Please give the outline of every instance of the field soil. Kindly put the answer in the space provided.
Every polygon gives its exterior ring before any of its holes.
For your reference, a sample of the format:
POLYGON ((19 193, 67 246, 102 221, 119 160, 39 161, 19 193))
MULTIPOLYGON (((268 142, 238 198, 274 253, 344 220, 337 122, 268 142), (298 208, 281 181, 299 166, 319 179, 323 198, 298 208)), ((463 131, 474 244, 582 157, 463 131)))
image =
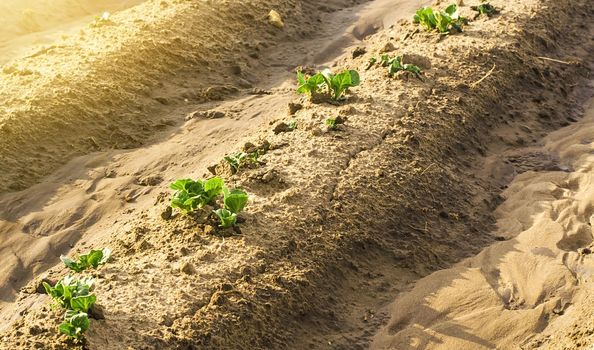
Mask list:
POLYGON ((594 88, 591 72, 594 67, 594 10, 590 0, 494 0, 498 15, 478 17, 471 7, 480 1, 463 1, 460 12, 470 20, 462 32, 445 35, 424 32, 409 20, 416 9, 430 2, 409 0, 229 1, 24 1, 0 6, 10 13, 0 40, 0 257, 0 349, 513 349, 589 349, 594 341, 592 226, 594 218, 594 88), (95 276, 97 302, 84 343, 76 343, 56 331, 64 313, 43 293, 42 280, 53 283, 69 273, 58 258, 106 246, 114 251, 108 265, 82 274, 95 276), (244 188, 251 196, 237 230, 220 230, 207 219, 210 207, 191 216, 169 211, 170 183, 179 178, 209 178, 216 173, 230 186, 244 188), (358 69, 363 82, 338 103, 295 95, 294 71, 300 66, 305 69, 358 69), (385 67, 367 63, 383 54, 396 55, 423 68, 421 77, 401 72, 390 78, 385 67), (266 150, 258 162, 233 173, 222 159, 226 154, 257 149, 266 150), (334 130, 324 123, 329 117, 343 121, 334 130), (269 20, 270 9, 279 12, 283 24, 269 20))

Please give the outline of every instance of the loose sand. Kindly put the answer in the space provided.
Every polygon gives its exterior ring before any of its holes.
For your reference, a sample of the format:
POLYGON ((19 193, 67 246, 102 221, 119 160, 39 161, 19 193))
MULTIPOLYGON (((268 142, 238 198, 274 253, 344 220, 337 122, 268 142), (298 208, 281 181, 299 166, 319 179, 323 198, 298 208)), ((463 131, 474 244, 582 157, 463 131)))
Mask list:
MULTIPOLYGON (((445 37, 419 32, 416 24, 397 20, 423 3, 419 1, 327 1, 149 1, 113 14, 110 22, 72 23, 73 35, 5 63, 0 78, 0 251, 0 349, 80 349, 55 331, 63 312, 49 307, 49 297, 38 292, 41 279, 55 281, 67 273, 57 257, 107 245, 114 250, 112 261, 98 271, 96 293, 105 317, 92 320, 84 347, 91 349, 320 349, 501 347, 521 345, 571 348, 587 341, 590 294, 586 284, 589 257, 581 253, 590 243, 592 144, 591 113, 571 127, 582 115, 581 105, 591 93, 593 10, 589 1, 491 1, 503 11, 498 17, 474 19, 461 34, 445 37), (171 194, 167 184, 180 177, 212 177, 208 169, 225 155, 265 141, 272 146, 260 165, 235 174, 221 173, 228 183, 245 188, 251 194, 239 235, 212 234, 204 221, 178 215, 166 220, 161 218, 171 194), (364 82, 340 106, 306 101, 294 94, 294 68, 302 64, 359 69, 364 82), (382 67, 365 70, 369 58, 387 50, 423 67, 423 80, 406 74, 389 79, 382 67), (284 30, 267 23, 269 9, 276 9, 285 20, 284 30), (337 131, 326 130, 324 119, 339 116, 347 120, 337 131), (275 134, 277 124, 295 120, 296 131, 275 134), (289 116, 287 103, 300 103, 303 108, 289 116), (353 57, 355 45, 365 49, 363 56, 353 57), (208 119, 209 112, 223 112, 223 118, 208 119), (542 60, 540 56, 561 59, 567 63, 542 60)), ((472 18, 469 2, 461 10, 472 18)))
MULTIPOLYGON (((541 331, 547 336, 576 322, 576 316, 591 308, 582 301, 591 294, 594 272, 594 260, 592 251, 594 212, 594 104, 591 104, 583 119, 577 123, 550 134, 540 142, 543 146, 508 154, 499 164, 523 163, 534 168, 538 160, 548 168, 520 173, 502 194, 506 201, 496 209, 497 227, 495 234, 505 240, 492 245, 474 257, 466 260, 449 269, 439 271, 417 282, 413 290, 400 296, 390 307, 391 319, 387 326, 375 337, 372 349, 494 349, 531 348, 545 345, 551 349, 574 348, 580 343, 585 347, 592 345, 592 337, 584 339, 585 334, 577 332, 566 339, 547 339, 543 344, 541 331), (550 159, 555 159, 555 167, 550 166, 550 159)), ((591 326, 591 320, 576 328, 591 326)))

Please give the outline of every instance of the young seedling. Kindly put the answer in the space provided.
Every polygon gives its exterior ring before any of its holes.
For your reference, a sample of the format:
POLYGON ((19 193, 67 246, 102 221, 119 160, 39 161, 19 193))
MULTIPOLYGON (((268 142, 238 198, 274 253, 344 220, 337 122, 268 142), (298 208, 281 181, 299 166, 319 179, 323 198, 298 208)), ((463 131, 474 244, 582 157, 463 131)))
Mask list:
POLYGON ((297 129, 297 121, 294 120, 290 122, 289 121, 288 126, 289 130, 293 131, 297 129))
POLYGON ((205 181, 199 180, 195 181, 190 179, 186 179, 178 180, 169 186, 176 191, 171 201, 171 208, 178 208, 183 212, 187 214, 212 202, 222 191, 224 184, 222 179, 216 177, 205 181))
POLYGON ((343 99, 343 95, 349 88, 357 86, 360 84, 360 77, 357 71, 351 70, 346 70, 340 73, 335 75, 328 69, 325 69, 322 73, 331 92, 331 96, 333 100, 338 101, 343 99))
POLYGON ((224 157, 224 160, 228 162, 228 163, 231 167, 233 172, 234 173, 238 172, 243 162, 247 155, 246 153, 242 152, 238 152, 224 157))
POLYGON ((455 29, 461 32, 461 26, 467 21, 462 17, 460 16, 457 5, 452 4, 443 11, 436 11, 429 7, 424 7, 418 10, 414 16, 413 21, 420 24, 428 31, 436 30, 440 33, 449 34, 452 29, 455 29))
POLYGON ((248 199, 248 195, 244 190, 238 189, 230 190, 226 188, 223 189, 224 197, 223 202, 224 208, 214 211, 221 221, 220 228, 227 228, 231 227, 235 225, 237 221, 237 216, 244 208, 247 203, 248 199))
POLYGON ((360 77, 357 71, 351 70, 346 70, 338 74, 334 74, 328 69, 325 70, 307 78, 302 72, 297 72, 297 77, 299 85, 297 92, 301 94, 306 93, 311 95, 320 91, 325 86, 333 101, 339 101, 343 99, 343 95, 349 88, 357 86, 360 84, 360 77))
POLYGON ((478 12, 478 15, 486 15, 489 17, 499 12, 496 8, 489 3, 483 3, 483 4, 476 6, 471 6, 471 9, 478 12))
POLYGON ((92 250, 88 253, 83 255, 79 255, 78 260, 73 260, 63 255, 60 256, 60 258, 64 264, 72 270, 76 272, 80 272, 89 268, 97 268, 101 265, 105 264, 109 258, 111 254, 111 250, 109 248, 105 248, 101 250, 92 250))
POLYGON ((391 77, 399 71, 407 71, 415 74, 419 79, 422 72, 421 69, 417 66, 413 64, 402 64, 402 57, 400 56, 393 57, 393 58, 388 55, 383 55, 381 58, 382 66, 388 67, 388 72, 391 77))
POLYGON ((368 64, 366 68, 366 70, 368 70, 374 66, 377 62, 377 58, 373 57, 371 57, 368 62, 368 64))
POLYGON ((306 77, 304 73, 298 70, 297 75, 298 84, 297 93, 301 94, 305 93, 311 96, 312 94, 320 91, 326 82, 323 75, 319 72, 312 76, 306 77))
POLYGON ((325 120, 325 123, 328 127, 328 129, 333 131, 337 129, 337 122, 336 118, 329 118, 325 120))
POLYGON ((83 338, 84 334, 88 329, 90 324, 87 312, 80 312, 72 310, 68 310, 65 314, 64 321, 59 327, 60 332, 72 338, 79 339, 79 340, 83 338))
POLYGON ((96 297, 89 292, 94 282, 94 278, 84 278, 80 280, 76 279, 72 276, 68 275, 61 280, 53 287, 46 282, 42 283, 47 294, 51 296, 57 304, 67 309, 82 311, 88 311, 88 308, 94 304, 96 297))

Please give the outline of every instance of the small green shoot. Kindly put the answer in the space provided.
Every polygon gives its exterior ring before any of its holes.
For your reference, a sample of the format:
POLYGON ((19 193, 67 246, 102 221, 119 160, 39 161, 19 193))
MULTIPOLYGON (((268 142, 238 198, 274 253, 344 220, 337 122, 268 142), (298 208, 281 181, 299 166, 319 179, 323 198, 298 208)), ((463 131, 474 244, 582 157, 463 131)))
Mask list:
POLYGON ((357 71, 351 70, 346 70, 340 73, 335 75, 328 69, 327 69, 322 72, 325 79, 327 85, 331 91, 332 99, 336 101, 343 99, 343 95, 349 88, 357 86, 360 84, 360 77, 357 71))
POLYGON ((83 338, 84 334, 88 329, 90 325, 90 321, 86 312, 80 312, 72 310, 68 310, 65 314, 64 321, 59 327, 60 332, 72 338, 81 339, 83 338))
POLYGON ((219 218, 221 222, 220 227, 223 228, 227 228, 231 227, 235 225, 237 220, 237 214, 233 213, 230 211, 226 209, 219 209, 214 211, 215 213, 219 218))
POLYGON ((246 158, 247 154, 243 152, 238 152, 224 157, 224 159, 231 167, 233 171, 233 173, 235 173, 240 169, 241 165, 245 158, 246 158))
POLYGON ((224 195, 224 208, 232 212, 233 213, 237 214, 242 211, 247 203, 248 199, 248 195, 244 190, 238 189, 230 190, 224 187, 223 191, 224 195))
POLYGON ((314 93, 320 92, 324 85, 334 101, 339 101, 344 98, 344 94, 349 88, 357 86, 360 84, 360 77, 357 71, 351 70, 344 70, 342 73, 334 74, 328 69, 327 69, 310 77, 306 77, 302 72, 297 72, 297 77, 299 86, 296 92, 301 94, 306 93, 311 96, 314 93))
POLYGON ((105 248, 101 250, 91 250, 89 253, 81 255, 76 259, 78 260, 73 260, 65 256, 60 256, 60 258, 64 264, 72 270, 76 272, 80 272, 87 269, 92 268, 96 269, 101 265, 105 264, 109 258, 111 254, 111 250, 109 248, 105 248))
POLYGON ((443 11, 436 11, 429 7, 424 7, 418 10, 414 16, 413 21, 422 25, 426 31, 436 30, 440 33, 449 34, 453 28, 461 32, 461 26, 466 23, 466 20, 460 16, 457 5, 452 4, 443 11))
POLYGON ((224 195, 223 204, 224 202, 224 208, 213 211, 219 218, 221 222, 220 227, 225 228, 231 227, 235 225, 237 220, 237 216, 244 208, 247 203, 248 199, 248 195, 244 190, 238 189, 230 190, 224 187, 223 191, 224 195))
POLYGON ((391 77, 399 71, 407 71, 413 73, 420 78, 420 74, 422 73, 421 69, 417 66, 413 64, 402 64, 402 57, 400 56, 393 57, 393 58, 388 55, 382 55, 381 59, 381 63, 383 67, 388 67, 388 72, 391 77))
POLYGON ((290 122, 289 121, 288 126, 289 130, 293 131, 297 129, 297 121, 294 120, 290 122))
POLYGON ((170 188, 176 190, 176 191, 171 201, 171 207, 180 209, 186 214, 204 206, 210 203, 222 192, 223 186, 223 180, 217 177, 205 181, 199 180, 195 181, 190 179, 186 179, 178 180, 169 186, 170 188))
POLYGON ((325 124, 327 125, 329 130, 336 130, 338 126, 336 118, 329 118, 325 120, 325 124))
POLYGON ((298 70, 297 74, 297 78, 299 86, 297 90, 298 93, 301 94, 305 93, 311 95, 313 93, 320 91, 322 87, 326 82, 323 75, 319 73, 309 77, 306 77, 304 73, 298 70))
POLYGON ((375 57, 371 57, 368 62, 368 64, 366 68, 366 70, 368 70, 374 66, 377 62, 377 58, 375 57))
POLYGON ((494 6, 489 3, 483 3, 483 4, 476 6, 471 6, 471 9, 478 12, 479 15, 486 15, 489 17, 499 12, 494 6))
POLYGON ((95 302, 94 298, 91 298, 89 292, 94 282, 94 278, 84 278, 80 280, 68 275, 61 280, 57 282, 55 286, 53 287, 46 282, 42 283, 47 294, 51 296, 59 305, 67 309, 75 309, 84 311, 85 306, 91 306, 95 302), (89 298, 78 298, 80 297, 89 297, 89 298))

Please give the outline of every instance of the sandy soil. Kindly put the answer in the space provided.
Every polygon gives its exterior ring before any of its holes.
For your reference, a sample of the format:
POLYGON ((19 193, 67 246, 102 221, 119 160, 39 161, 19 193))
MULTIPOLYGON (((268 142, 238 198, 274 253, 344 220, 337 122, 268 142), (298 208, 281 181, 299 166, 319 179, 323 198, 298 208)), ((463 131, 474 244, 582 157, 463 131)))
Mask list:
POLYGON ((594 156, 594 104, 590 104, 584 118, 577 123, 550 134, 542 140, 542 146, 509 153, 501 160, 501 167, 527 166, 536 169, 520 173, 502 194, 506 201, 496 209, 497 227, 495 233, 504 241, 492 245, 476 256, 462 262, 452 268, 440 271, 418 281, 412 291, 399 296, 390 309, 392 318, 387 326, 375 337, 372 349, 455 349, 534 348, 541 347, 555 349, 590 347, 593 340, 585 335, 591 333, 592 321, 578 324, 576 316, 589 309, 583 301, 591 295, 594 261, 591 255, 594 217, 594 156), (556 335, 561 327, 565 334, 574 322, 577 329, 589 327, 590 332, 576 332, 563 339, 556 335))
MULTIPOLYGON (((504 10, 498 17, 473 20, 464 33, 442 38, 421 32, 409 21, 393 22, 423 2, 379 0, 365 4, 339 0, 327 3, 283 1, 235 2, 146 2, 113 15, 111 24, 91 22, 81 35, 27 57, 15 59, 2 68, 0 133, 0 253, 4 258, 0 273, 0 349, 77 348, 55 331, 62 312, 50 309, 48 297, 38 292, 41 279, 55 281, 66 273, 57 256, 109 245, 114 251, 112 262, 98 271, 96 293, 105 318, 92 320, 85 349, 321 349, 494 347, 505 344, 576 348, 590 330, 587 283, 575 282, 588 276, 588 222, 591 211, 591 114, 572 127, 584 112, 579 108, 593 88, 587 85, 593 50, 590 1, 492 1, 504 10), (239 235, 212 234, 204 221, 179 215, 162 219, 170 194, 167 185, 176 178, 212 176, 207 169, 247 143, 260 144, 265 140, 272 145, 261 166, 222 176, 231 184, 245 188, 251 197, 239 235), (293 68, 302 64, 357 68, 364 81, 342 105, 315 104, 294 95, 293 68), (365 69, 369 58, 387 50, 423 67, 423 80, 404 74, 390 80, 382 68, 365 69), (284 30, 270 25, 265 16, 272 7, 285 18, 284 30), (347 119, 338 131, 326 130, 324 119, 339 116, 347 119), (275 134, 277 124, 296 120, 297 131, 275 134), (366 54, 353 58, 353 44, 365 48, 366 54), (290 115, 287 103, 300 103, 303 108, 290 115), (223 112, 223 118, 209 119, 207 111, 223 112), (479 254, 449 269, 454 262, 479 254), (197 36, 208 28, 211 37, 197 36), (513 320, 525 327, 508 327, 513 320), (566 63, 541 59, 543 55, 566 63)), ((461 10, 471 17, 470 3, 461 10)))

